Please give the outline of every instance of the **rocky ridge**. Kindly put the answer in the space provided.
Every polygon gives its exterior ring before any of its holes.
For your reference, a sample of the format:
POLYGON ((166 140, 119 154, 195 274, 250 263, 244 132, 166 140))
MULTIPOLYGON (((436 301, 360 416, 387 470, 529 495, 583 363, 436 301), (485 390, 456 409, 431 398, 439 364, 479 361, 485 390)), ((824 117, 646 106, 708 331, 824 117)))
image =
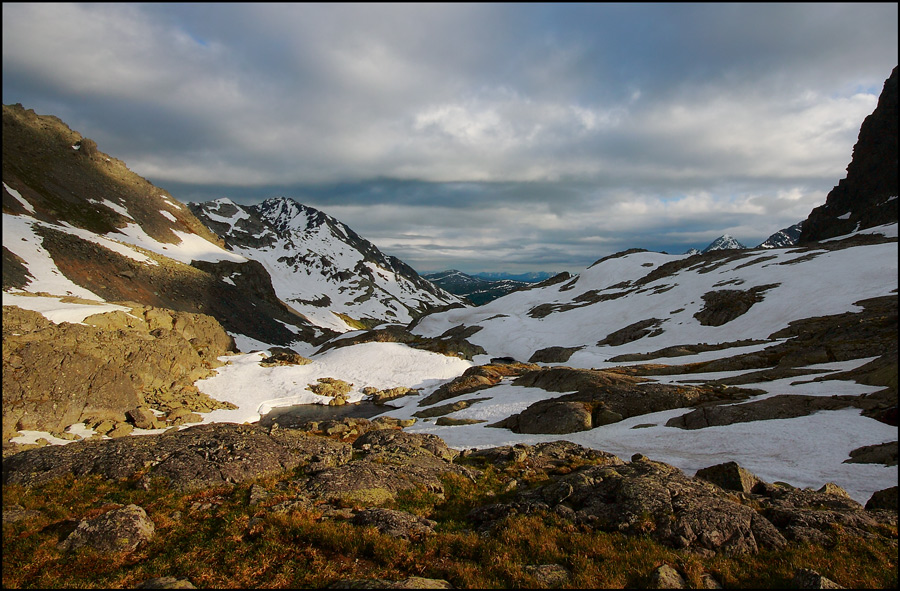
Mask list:
POLYGON ((320 326, 341 331, 391 322, 407 323, 426 312, 445 305, 462 305, 462 301, 419 276, 413 269, 398 259, 384 254, 377 247, 344 224, 323 212, 290 199, 282 197, 269 199, 255 205, 239 205, 227 199, 189 205, 191 211, 222 239, 231 250, 252 259, 262 261, 272 274, 276 292, 282 300, 320 326))
POLYGON ((846 175, 827 195, 825 204, 814 209, 804 223, 801 237, 797 243, 802 245, 898 221, 898 156, 898 134, 898 70, 896 66, 885 83, 876 108, 863 122, 846 175))

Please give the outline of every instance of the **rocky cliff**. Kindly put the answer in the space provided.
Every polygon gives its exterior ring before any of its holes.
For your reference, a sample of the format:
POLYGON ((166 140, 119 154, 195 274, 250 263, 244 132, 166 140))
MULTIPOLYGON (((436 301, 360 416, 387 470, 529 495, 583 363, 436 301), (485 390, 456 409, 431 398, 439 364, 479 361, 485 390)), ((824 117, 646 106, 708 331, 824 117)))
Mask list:
POLYGON ((825 204, 814 209, 803 224, 802 233, 798 243, 805 244, 850 233, 856 231, 898 221, 898 70, 896 66, 885 83, 876 108, 863 122, 846 175, 828 194, 825 204))

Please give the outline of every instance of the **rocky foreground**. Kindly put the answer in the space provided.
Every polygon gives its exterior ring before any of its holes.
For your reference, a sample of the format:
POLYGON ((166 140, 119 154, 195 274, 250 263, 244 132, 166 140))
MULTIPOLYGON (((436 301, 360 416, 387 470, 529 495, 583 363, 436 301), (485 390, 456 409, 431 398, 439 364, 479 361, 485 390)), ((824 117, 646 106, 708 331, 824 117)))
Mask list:
MULTIPOLYGON (((747 555, 805 544, 832 547, 846 538, 881 539, 897 548, 897 486, 875 493, 865 506, 851 499, 839 486, 825 482, 819 490, 799 489, 783 482, 765 483, 733 462, 710 466, 691 478, 672 466, 636 454, 628 462, 610 454, 563 441, 457 452, 434 435, 405 433, 395 419, 381 418, 306 423, 297 427, 224 424, 201 425, 157 435, 85 441, 24 451, 3 459, 3 486, 38 487, 55 479, 100 477, 140 489, 161 486, 180 491, 217 491, 251 482, 248 504, 253 515, 247 531, 262 528, 268 519, 298 511, 315 512, 323 520, 343 521, 360 526, 371 526, 396 539, 421 540, 435 534, 437 523, 425 515, 395 509, 398 499, 412 492, 430 495, 437 507, 445 497, 448 477, 476 482, 488 475, 499 479, 500 493, 468 508, 464 526, 487 537, 510 516, 548 515, 573 527, 652 539, 666 547, 688 551, 703 557, 747 555)), ((142 507, 132 504, 91 515, 61 533, 57 551, 64 553, 86 546, 97 552, 131 552, 154 538, 154 524, 142 507)), ((7 506, 4 494, 3 520, 5 524, 41 516, 18 505, 7 506)), ((390 584, 371 580, 369 587, 390 584)), ((565 578, 544 586, 561 586, 565 578)))

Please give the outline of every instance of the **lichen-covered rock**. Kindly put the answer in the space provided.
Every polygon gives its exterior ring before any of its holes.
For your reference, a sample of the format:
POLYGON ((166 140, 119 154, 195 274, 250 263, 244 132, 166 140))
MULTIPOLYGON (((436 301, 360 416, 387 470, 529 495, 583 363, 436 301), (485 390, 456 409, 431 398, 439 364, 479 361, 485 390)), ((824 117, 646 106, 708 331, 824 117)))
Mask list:
POLYGON ((797 569, 793 581, 793 586, 799 589, 843 589, 846 588, 825 577, 816 571, 811 569, 797 569))
POLYGON ((448 581, 441 579, 434 579, 419 577, 411 577, 398 581, 392 581, 384 579, 348 579, 336 581, 328 586, 329 589, 455 589, 448 581))
POLYGON ((130 552, 135 550, 140 544, 150 540, 154 536, 155 527, 142 507, 132 504, 125 507, 113 510, 89 520, 81 521, 75 530, 59 544, 59 550, 66 552, 86 546, 102 552, 130 552))
POLYGON ((747 470, 732 461, 701 469, 697 471, 696 477, 700 478, 717 485, 724 489, 742 492, 749 493, 761 482, 760 479, 747 470))
POLYGON ((406 512, 383 508, 368 508, 355 514, 352 521, 355 525, 366 526, 374 526, 380 532, 393 537, 407 539, 416 539, 434 532, 435 522, 406 512))
POLYGON ((672 565, 664 564, 657 568, 650 574, 647 588, 654 589, 688 589, 689 587, 687 583, 678 571, 672 565))
POLYGON ((3 460, 3 482, 29 486, 69 474, 76 475, 98 474, 112 480, 132 478, 137 472, 148 470, 146 478, 163 477, 179 490, 192 490, 229 483, 235 483, 291 469, 312 458, 296 451, 300 444, 295 441, 288 443, 272 437, 262 427, 221 423, 195 426, 187 429, 155 435, 107 440, 77 441, 64 446, 51 446, 24 451, 3 460))

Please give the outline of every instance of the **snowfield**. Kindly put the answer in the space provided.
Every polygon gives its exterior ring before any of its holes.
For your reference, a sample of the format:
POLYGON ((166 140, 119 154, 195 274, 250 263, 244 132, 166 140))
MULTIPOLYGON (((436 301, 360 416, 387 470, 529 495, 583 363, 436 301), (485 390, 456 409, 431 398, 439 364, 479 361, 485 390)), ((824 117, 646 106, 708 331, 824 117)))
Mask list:
MULTIPOLYGON (((620 364, 608 360, 624 353, 646 353, 674 345, 764 339, 793 320, 860 310, 855 301, 897 293, 897 242, 833 250, 773 249, 743 252, 743 256, 712 266, 689 265, 675 273, 636 287, 635 283, 650 271, 687 256, 644 252, 608 259, 567 282, 513 293, 480 307, 453 310, 425 317, 412 331, 433 338, 458 325, 482 327, 468 339, 488 351, 474 359, 474 364, 487 363, 492 357, 509 356, 525 361, 536 351, 550 346, 584 347, 562 365, 598 369, 620 364), (703 293, 725 289, 744 290, 769 285, 761 300, 742 315, 721 326, 702 326, 693 315, 703 308, 703 293), (617 346, 600 346, 596 343, 621 328, 651 318, 660 319, 661 333, 617 346), (556 310, 542 317, 528 314, 538 305, 557 304, 556 310)), ((689 431, 665 426, 666 421, 689 411, 682 409, 653 413, 569 435, 523 435, 485 426, 518 412, 537 401, 562 394, 515 386, 506 380, 495 386, 457 399, 488 398, 447 416, 485 421, 477 424, 439 427, 430 419, 420 420, 408 431, 435 434, 457 449, 563 440, 614 453, 627 461, 635 452, 673 465, 692 475, 700 468, 732 460, 768 481, 784 481, 797 486, 817 488, 830 481, 841 486, 863 504, 875 491, 897 485, 898 466, 843 463, 854 448, 897 440, 897 428, 862 416, 857 409, 822 411, 800 418, 751 422, 689 431)), ((217 410, 204 415, 203 422, 253 422, 275 407, 328 402, 305 388, 321 377, 337 378, 354 384, 350 401, 360 401, 365 386, 421 388, 421 394, 394 400, 384 414, 398 418, 411 418, 422 398, 472 366, 472 362, 418 350, 396 343, 365 343, 316 354, 312 346, 297 342, 294 349, 313 360, 310 365, 262 367, 259 363, 269 345, 234 334, 243 354, 221 358, 229 363, 195 385, 210 396, 239 406, 236 410, 217 410)), ((863 365, 871 359, 809 366, 810 375, 748 385, 767 394, 857 395, 879 389, 845 381, 809 382, 817 369, 835 373, 863 365)), ((4 293, 3 304, 36 310, 55 321, 77 322, 105 307, 101 301, 94 305, 64 304, 57 299, 4 293)), ((45 267, 30 266, 35 291, 79 293, 77 287, 60 279, 46 256, 45 267)), ((772 342, 655 361, 679 364, 731 356, 772 346, 772 342)), ((740 375, 741 371, 652 378, 664 382, 686 382, 740 375)), ((24 248, 36 249, 23 225, 10 223, 4 214, 4 233, 8 226, 21 235, 24 248)), ((897 237, 897 224, 864 231, 897 237)), ((30 442, 40 434, 24 433, 15 441, 30 442)))

